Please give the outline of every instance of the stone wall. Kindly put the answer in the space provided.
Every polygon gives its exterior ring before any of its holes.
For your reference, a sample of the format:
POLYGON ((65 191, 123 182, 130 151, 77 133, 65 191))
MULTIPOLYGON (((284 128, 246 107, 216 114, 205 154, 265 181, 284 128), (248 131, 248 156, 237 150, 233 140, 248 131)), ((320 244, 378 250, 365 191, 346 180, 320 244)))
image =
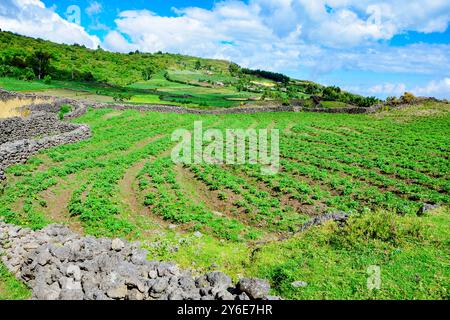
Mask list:
POLYGON ((25 163, 28 158, 41 150, 65 144, 74 143, 88 138, 92 135, 89 127, 85 125, 72 125, 74 126, 72 130, 61 133, 51 136, 44 137, 39 139, 26 139, 9 142, 4 143, 0 145, 0 180, 5 179, 4 170, 11 165, 21 163, 25 163))
POLYGON ((37 113, 32 113, 30 117, 24 118, 17 117, 0 120, 0 145, 5 143, 19 140, 36 138, 68 132, 77 129, 80 125, 60 121, 55 114, 44 112, 37 113))
POLYGON ((72 232, 66 227, 52 224, 39 232, 0 222, 0 250, 1 260, 16 277, 26 283, 32 290, 32 299, 45 300, 189 300, 272 300, 280 298, 269 296, 270 285, 267 281, 251 278, 244 278, 234 285, 230 277, 219 271, 197 276, 192 275, 189 270, 181 270, 175 265, 171 263, 147 260, 147 250, 141 249, 140 243, 131 243, 118 239, 98 239, 91 237, 82 237, 72 232))

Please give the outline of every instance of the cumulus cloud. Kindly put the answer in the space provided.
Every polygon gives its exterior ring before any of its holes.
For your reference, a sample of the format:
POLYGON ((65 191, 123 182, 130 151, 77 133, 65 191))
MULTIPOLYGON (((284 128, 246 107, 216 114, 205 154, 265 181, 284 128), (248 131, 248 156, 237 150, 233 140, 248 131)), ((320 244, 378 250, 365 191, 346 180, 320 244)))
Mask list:
POLYGON ((417 96, 434 97, 444 99, 450 99, 450 77, 446 77, 436 80, 432 80, 422 85, 412 85, 408 86, 404 83, 384 83, 375 85, 367 88, 359 87, 348 87, 344 89, 356 92, 361 94, 368 95, 373 95, 378 97, 385 98, 389 96, 401 96, 406 92, 410 92, 417 96))
POLYGON ((116 31, 110 31, 106 36, 103 43, 103 47, 110 51, 117 52, 125 53, 133 51, 138 50, 138 46, 130 43, 123 37, 123 35, 116 31))
POLYGON ((446 78, 439 80, 435 80, 431 81, 426 85, 422 87, 419 86, 414 88, 412 91, 415 94, 421 96, 433 96, 439 98, 445 98, 449 99, 450 97, 450 77, 446 77, 446 78))
POLYGON ((69 22, 61 17, 52 10, 46 7, 42 1, 38 0, 2 0, 0 3, 0 29, 15 32, 27 36, 49 40, 60 43, 72 44, 76 43, 85 45, 91 48, 96 48, 100 43, 98 37, 90 35, 80 26, 74 23, 69 22))
POLYGON ((229 0, 219 2, 210 10, 193 7, 174 9, 176 17, 164 17, 147 10, 130 10, 121 12, 116 20, 117 28, 108 35, 104 45, 109 49, 123 52, 136 48, 142 51, 160 51, 175 52, 198 56, 231 60, 247 67, 268 69, 292 73, 299 70, 308 70, 311 77, 341 69, 384 72, 431 74, 450 68, 450 45, 433 45, 419 44, 400 47, 391 47, 381 42, 407 30, 428 31, 441 31, 450 18, 450 2, 438 0, 393 1, 373 0, 318 0, 314 1, 298 0, 251 0, 247 3, 229 0), (119 39, 115 44, 111 39, 119 39))

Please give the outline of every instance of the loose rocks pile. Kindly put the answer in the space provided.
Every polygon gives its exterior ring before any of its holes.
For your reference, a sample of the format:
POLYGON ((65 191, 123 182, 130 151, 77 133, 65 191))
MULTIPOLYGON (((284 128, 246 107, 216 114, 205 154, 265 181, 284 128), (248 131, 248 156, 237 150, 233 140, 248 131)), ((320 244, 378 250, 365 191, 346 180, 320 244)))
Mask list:
POLYGON ((81 237, 64 226, 52 224, 39 232, 0 222, 0 249, 1 259, 8 269, 32 289, 32 299, 47 300, 101 300, 106 299, 135 300, 222 300, 279 299, 268 295, 270 287, 267 281, 256 279, 241 279, 235 287, 232 283, 231 278, 219 271, 212 272, 198 277, 192 276, 189 271, 181 270, 174 264, 147 260, 147 251, 140 248, 139 243, 130 243, 117 239, 98 239, 91 237, 81 237))

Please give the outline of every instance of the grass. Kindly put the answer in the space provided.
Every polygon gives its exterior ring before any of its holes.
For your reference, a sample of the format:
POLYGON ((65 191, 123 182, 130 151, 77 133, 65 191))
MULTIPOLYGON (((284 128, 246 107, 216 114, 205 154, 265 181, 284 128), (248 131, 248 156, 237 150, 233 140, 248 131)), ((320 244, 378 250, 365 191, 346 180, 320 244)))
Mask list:
POLYGON ((20 108, 23 107, 35 102, 37 103, 42 101, 38 99, 33 101, 32 99, 22 99, 14 98, 16 99, 12 99, 5 101, 0 101, 0 119, 11 117, 25 117, 29 115, 29 110, 23 109, 20 108))
POLYGON ((423 104, 414 108, 371 115, 322 114, 308 112, 246 115, 184 115, 104 109, 90 110, 75 122, 89 124, 94 136, 88 140, 43 151, 25 163, 7 169, 8 180, 0 186, 0 214, 6 221, 38 229, 55 220, 47 210, 57 207, 61 221, 76 222, 86 234, 139 240, 150 250, 152 258, 176 261, 183 267, 202 272, 216 268, 227 272, 236 279, 242 276, 255 276, 269 279, 276 294, 290 299, 448 299, 449 275, 448 265, 449 185, 448 176, 450 169, 447 159, 450 132, 448 104, 423 104), (191 130, 195 120, 202 120, 204 128, 215 128, 221 131, 236 128, 275 128, 280 130, 281 171, 275 176, 263 176, 258 165, 223 166, 209 165, 186 165, 176 167, 170 160, 170 153, 174 145, 170 138, 173 131, 180 128, 191 130), (295 233, 312 215, 342 210, 353 214, 348 226, 341 226, 331 223, 300 234, 295 233), (367 268, 374 265, 381 268, 382 290, 371 291, 367 289, 367 268), (421 203, 439 203, 444 207, 439 211, 420 218, 415 215, 421 203), (66 190, 70 193, 65 202, 51 203, 58 200, 57 190, 66 190), (295 289, 291 284, 295 281, 306 281, 308 286, 295 289))
POLYGON ((348 108, 349 106, 349 105, 343 102, 335 101, 321 101, 321 104, 323 108, 348 108))
POLYGON ((0 263, 0 300, 23 300, 29 298, 31 294, 28 288, 22 283, 13 277, 8 271, 4 265, 0 263))
POLYGON ((0 88, 5 90, 16 91, 31 91, 44 90, 48 89, 55 88, 55 86, 46 84, 42 81, 35 80, 29 81, 22 80, 11 78, 0 78, 0 88))

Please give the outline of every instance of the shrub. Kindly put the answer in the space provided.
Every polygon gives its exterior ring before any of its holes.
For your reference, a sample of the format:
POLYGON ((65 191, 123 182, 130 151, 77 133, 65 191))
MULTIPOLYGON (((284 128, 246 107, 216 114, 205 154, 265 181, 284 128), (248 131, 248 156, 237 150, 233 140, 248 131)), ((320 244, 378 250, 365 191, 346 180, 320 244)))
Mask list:
POLYGON ((400 98, 402 102, 403 103, 404 103, 408 104, 413 102, 416 98, 413 94, 409 92, 405 92, 401 98, 400 98))
POLYGON ((347 224, 342 227, 336 226, 336 230, 330 238, 331 243, 340 247, 352 247, 359 244, 366 245, 370 241, 378 241, 388 243, 392 245, 397 245, 405 241, 412 240, 414 241, 423 238, 424 228, 416 218, 412 217, 402 217, 395 213, 389 212, 376 212, 352 216, 349 220, 347 224))
POLYGON ((71 110, 71 106, 69 105, 62 105, 60 108, 59 114, 57 115, 59 115, 59 119, 62 120, 64 119, 65 114, 69 113, 71 110))
POLYGON ((44 83, 47 84, 51 84, 52 78, 50 75, 46 75, 43 80, 44 80, 44 83))

